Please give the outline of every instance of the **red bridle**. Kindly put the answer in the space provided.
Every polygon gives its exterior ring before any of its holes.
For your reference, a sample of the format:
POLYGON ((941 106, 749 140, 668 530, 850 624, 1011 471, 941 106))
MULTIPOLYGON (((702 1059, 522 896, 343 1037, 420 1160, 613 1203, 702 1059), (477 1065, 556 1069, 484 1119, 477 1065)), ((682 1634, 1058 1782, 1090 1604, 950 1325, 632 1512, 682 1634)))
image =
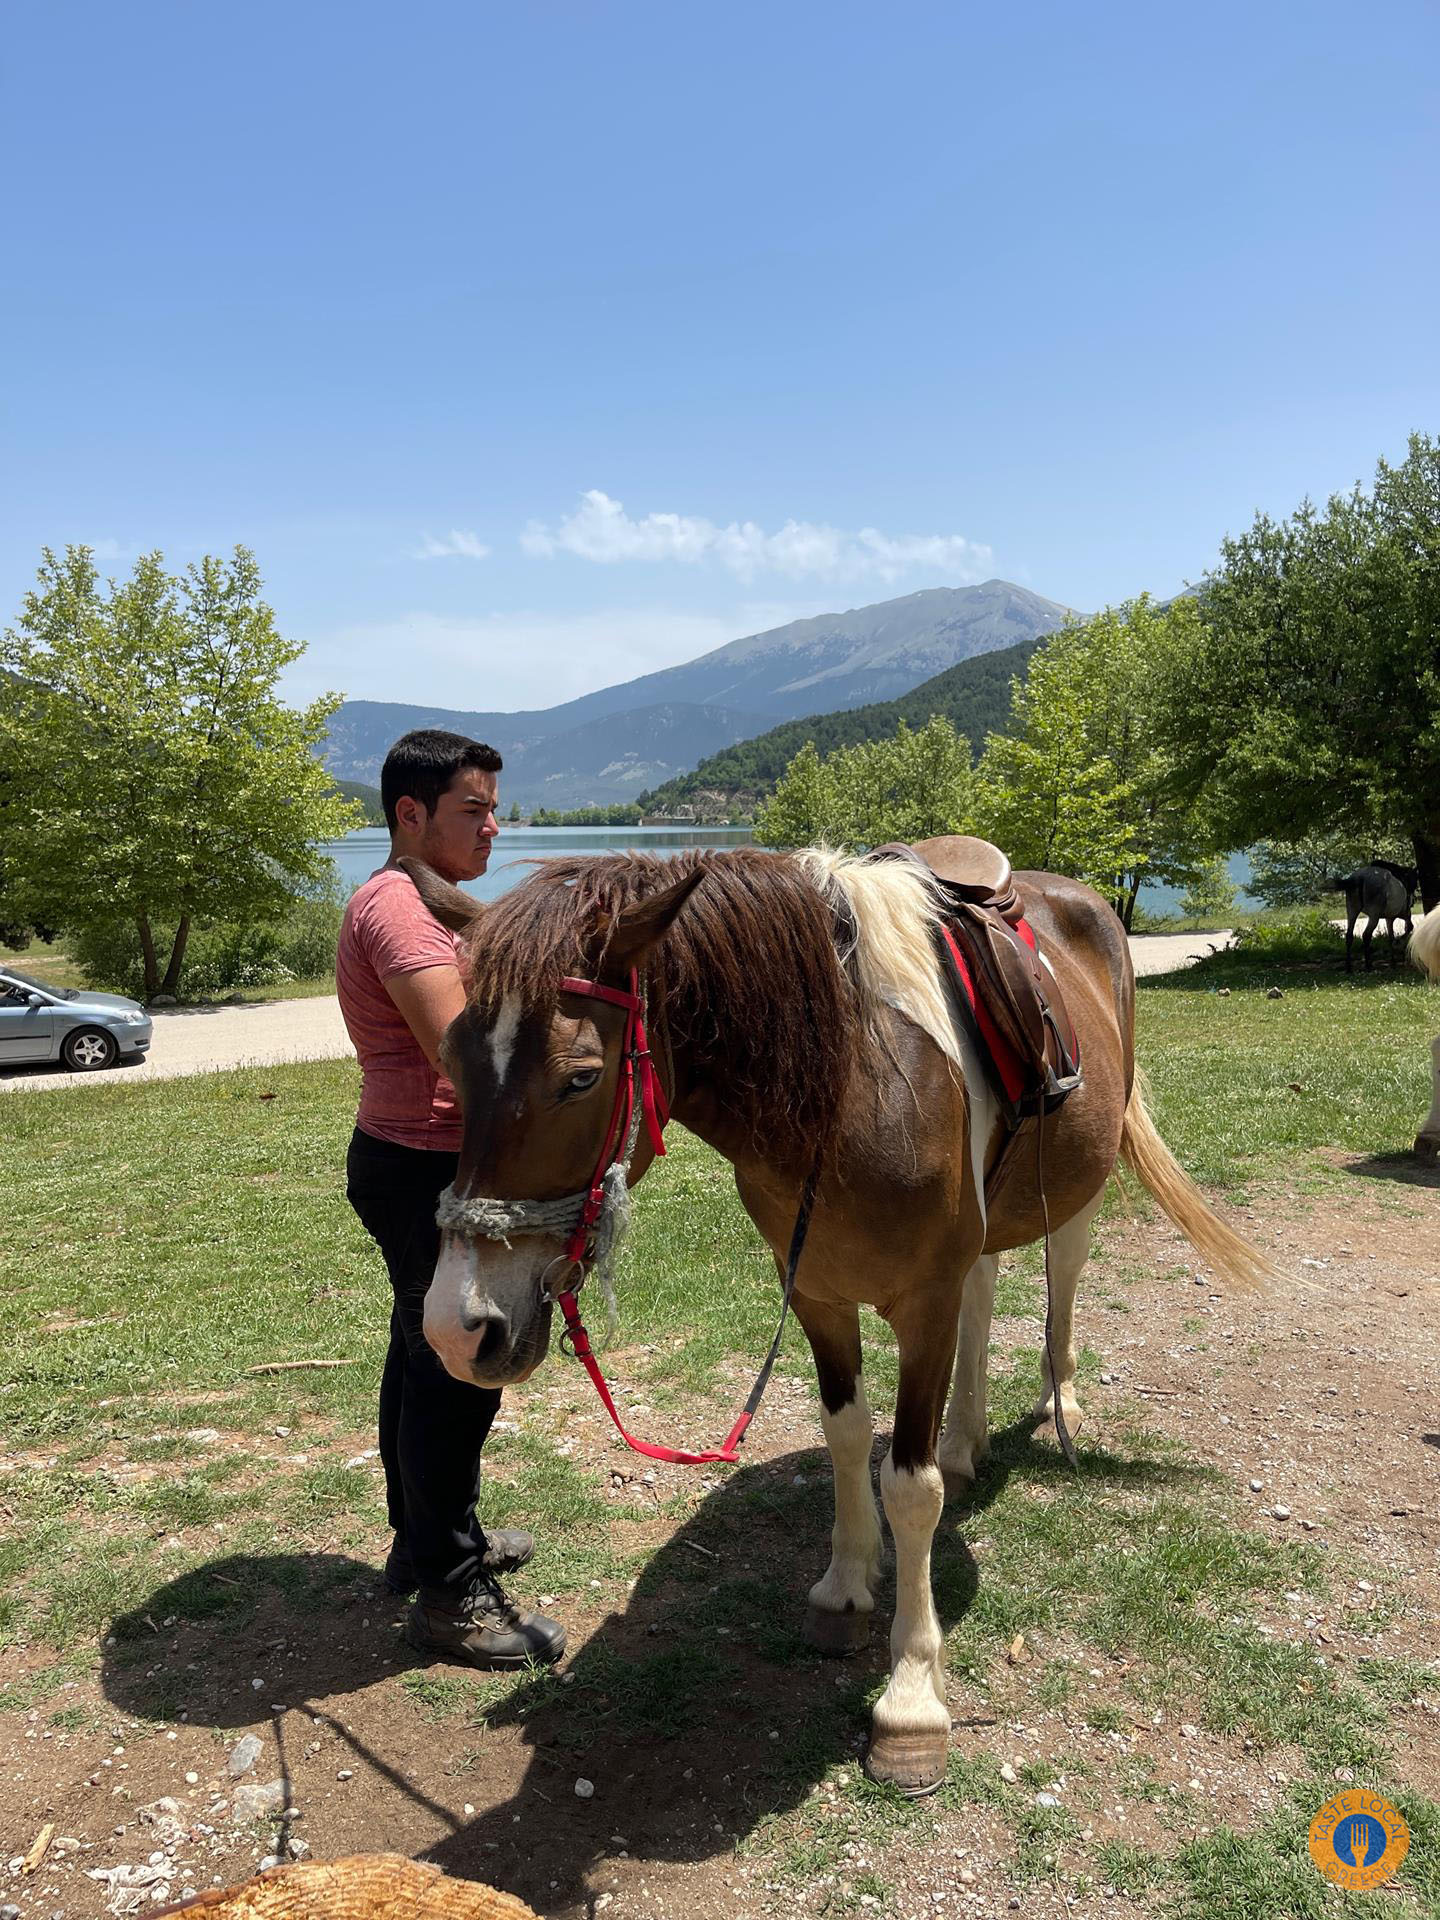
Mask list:
MULTIPOLYGON (((562 978, 561 991, 597 999, 626 1009, 620 1072, 609 1126, 582 1213, 561 1257, 572 1272, 583 1274, 591 1232, 604 1207, 606 1175, 626 1151, 638 1101, 654 1154, 664 1156, 663 1128, 669 1118, 669 1103, 658 1077, 646 1034, 637 970, 631 968, 629 991, 574 977, 562 978)), ((557 1294, 571 1351, 587 1371, 617 1431, 634 1452, 670 1464, 736 1463, 742 1438, 755 1413, 779 1351, 818 1176, 813 1170, 805 1187, 789 1254, 780 1323, 766 1360, 743 1410, 719 1449, 700 1451, 674 1449, 635 1439, 624 1426, 581 1319, 576 1296, 579 1282, 557 1294)))
POLYGON ((624 1152, 634 1116, 637 1091, 649 1140, 656 1156, 665 1157, 663 1130, 669 1119, 669 1102, 656 1072, 644 1025, 644 1002, 639 990, 637 969, 631 968, 629 991, 574 976, 561 979, 561 991, 597 999, 624 1008, 627 1014, 615 1100, 606 1136, 579 1222, 566 1245, 564 1257, 578 1266, 583 1264, 590 1235, 603 1207, 605 1176, 624 1152))

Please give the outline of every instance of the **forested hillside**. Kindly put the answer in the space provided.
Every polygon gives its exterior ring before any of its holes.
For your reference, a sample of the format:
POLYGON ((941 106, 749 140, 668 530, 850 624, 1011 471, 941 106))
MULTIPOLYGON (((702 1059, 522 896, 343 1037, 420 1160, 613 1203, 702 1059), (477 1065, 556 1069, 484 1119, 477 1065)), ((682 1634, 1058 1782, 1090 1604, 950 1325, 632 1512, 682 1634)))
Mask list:
POLYGON ((378 787, 355 781, 336 779, 333 783, 342 798, 360 804, 365 810, 365 825, 373 826, 384 825, 385 821, 381 794, 378 787))
POLYGON ((800 747, 811 740, 823 756, 837 748, 892 736, 902 720, 917 728, 938 713, 950 719, 978 756, 988 733, 1004 727, 1010 714, 1012 678, 1023 673, 1040 640, 1031 639, 959 662, 896 699, 790 721, 708 757, 693 770, 638 798, 647 818, 677 813, 703 821, 721 821, 745 815, 771 790, 800 747))

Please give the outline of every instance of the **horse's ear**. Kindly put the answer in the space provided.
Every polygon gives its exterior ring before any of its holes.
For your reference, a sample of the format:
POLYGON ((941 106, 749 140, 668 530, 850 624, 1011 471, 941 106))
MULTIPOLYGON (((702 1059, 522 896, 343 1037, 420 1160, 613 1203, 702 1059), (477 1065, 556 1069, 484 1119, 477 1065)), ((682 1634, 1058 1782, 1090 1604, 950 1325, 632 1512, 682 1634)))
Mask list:
POLYGON ((396 863, 414 883, 424 905, 437 920, 453 931, 462 931, 480 917, 484 910, 480 902, 443 879, 422 861, 412 856, 401 856, 396 863))
POLYGON ((672 925, 689 897, 705 876, 703 867, 698 867, 674 884, 623 909, 611 924, 605 950, 606 966, 622 971, 637 966, 644 955, 672 925))

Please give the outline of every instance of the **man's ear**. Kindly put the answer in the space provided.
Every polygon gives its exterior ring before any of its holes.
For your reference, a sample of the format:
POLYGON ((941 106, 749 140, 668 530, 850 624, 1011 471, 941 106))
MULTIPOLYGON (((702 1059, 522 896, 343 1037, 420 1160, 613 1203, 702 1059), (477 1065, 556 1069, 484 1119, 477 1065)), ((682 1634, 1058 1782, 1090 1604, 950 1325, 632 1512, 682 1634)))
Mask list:
POLYGON ((485 912, 481 903, 443 879, 422 861, 406 854, 395 862, 413 881, 425 906, 436 919, 451 930, 459 932, 473 924, 485 912))
POLYGON ((672 925, 692 893, 705 877, 704 868, 698 867, 676 883, 623 909, 612 921, 605 947, 605 966, 623 972, 639 965, 644 956, 672 925))

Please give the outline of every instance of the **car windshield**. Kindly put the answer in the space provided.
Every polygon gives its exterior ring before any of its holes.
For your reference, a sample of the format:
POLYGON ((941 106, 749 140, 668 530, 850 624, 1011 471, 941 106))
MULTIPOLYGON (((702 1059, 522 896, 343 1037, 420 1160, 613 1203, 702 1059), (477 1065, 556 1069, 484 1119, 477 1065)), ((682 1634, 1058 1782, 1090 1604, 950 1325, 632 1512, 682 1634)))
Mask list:
POLYGON ((18 970, 7 968, 0 972, 0 985, 13 984, 23 987, 35 988, 57 999, 72 1000, 78 996, 75 989, 62 989, 28 975, 18 970))

